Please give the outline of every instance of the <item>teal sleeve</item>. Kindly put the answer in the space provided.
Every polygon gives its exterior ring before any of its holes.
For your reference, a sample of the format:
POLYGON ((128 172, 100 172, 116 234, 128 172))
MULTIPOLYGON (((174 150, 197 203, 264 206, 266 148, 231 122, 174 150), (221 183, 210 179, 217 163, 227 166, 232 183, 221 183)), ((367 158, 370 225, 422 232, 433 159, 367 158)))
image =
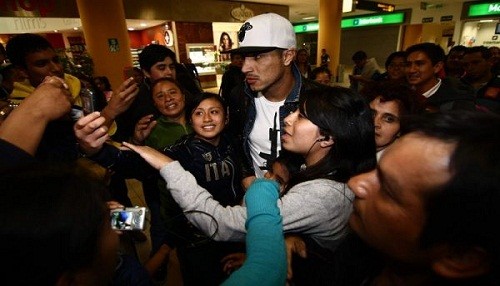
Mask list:
POLYGON ((256 179, 250 187, 245 195, 245 199, 247 210, 247 219, 246 224, 247 234, 246 239, 247 255, 246 260, 242 267, 233 273, 222 285, 257 285, 261 286, 270 285, 285 285, 287 268, 286 252, 283 233, 282 218, 277 203, 279 196, 279 185, 274 181, 263 179, 256 179))

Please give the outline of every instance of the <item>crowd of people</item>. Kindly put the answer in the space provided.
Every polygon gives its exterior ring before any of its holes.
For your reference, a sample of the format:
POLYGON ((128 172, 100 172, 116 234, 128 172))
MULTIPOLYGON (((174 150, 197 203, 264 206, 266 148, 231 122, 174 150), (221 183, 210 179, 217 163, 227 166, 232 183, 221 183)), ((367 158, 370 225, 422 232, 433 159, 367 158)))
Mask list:
POLYGON ((220 39, 231 62, 218 94, 203 92, 198 82, 167 47, 151 43, 139 54, 140 69, 113 91, 106 76, 79 78, 65 73, 56 52, 45 38, 32 34, 17 35, 7 42, 6 53, 12 67, 4 72, 14 80, 5 90, 7 105, 0 105, 0 163, 2 250, 6 263, 1 277, 10 285, 154 285, 165 281, 171 252, 175 248, 185 285, 500 285, 500 249, 498 245, 500 212, 500 102, 499 71, 500 59, 494 48, 455 46, 448 54, 436 43, 420 43, 388 55, 384 70, 362 50, 353 53, 354 68, 349 87, 332 86, 328 55, 324 48, 320 67, 310 68, 307 49, 298 49, 292 23, 277 14, 268 13, 249 18, 238 32, 239 47, 233 49, 229 36, 220 39), (138 241, 146 239, 143 231, 119 231, 111 229, 110 210, 132 206, 125 181, 130 177, 141 181, 150 218, 151 254, 146 263, 120 250, 119 238, 129 235, 138 241), (82 91, 91 89, 100 100, 94 111, 86 112, 82 91), (102 165, 106 176, 89 172, 88 163, 102 165))

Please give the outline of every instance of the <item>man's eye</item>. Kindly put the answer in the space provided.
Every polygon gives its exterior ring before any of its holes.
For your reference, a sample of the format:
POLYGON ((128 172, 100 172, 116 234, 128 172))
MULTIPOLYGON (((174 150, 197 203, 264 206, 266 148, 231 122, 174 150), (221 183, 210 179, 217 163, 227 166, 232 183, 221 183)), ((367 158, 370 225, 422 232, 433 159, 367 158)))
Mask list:
POLYGON ((389 123, 392 123, 398 121, 398 120, 395 116, 387 115, 383 117, 383 120, 389 123))

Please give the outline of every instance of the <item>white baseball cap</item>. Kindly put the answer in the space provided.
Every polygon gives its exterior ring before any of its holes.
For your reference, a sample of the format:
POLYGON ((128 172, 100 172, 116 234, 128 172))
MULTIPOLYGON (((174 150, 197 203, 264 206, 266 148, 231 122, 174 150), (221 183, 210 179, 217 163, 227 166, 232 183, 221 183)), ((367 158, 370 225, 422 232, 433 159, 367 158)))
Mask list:
POLYGON ((238 53, 243 54, 260 53, 272 50, 277 48, 284 49, 296 48, 296 36, 292 25, 289 20, 275 13, 266 13, 248 19, 241 27, 238 33, 239 47, 225 52, 226 53, 238 53))

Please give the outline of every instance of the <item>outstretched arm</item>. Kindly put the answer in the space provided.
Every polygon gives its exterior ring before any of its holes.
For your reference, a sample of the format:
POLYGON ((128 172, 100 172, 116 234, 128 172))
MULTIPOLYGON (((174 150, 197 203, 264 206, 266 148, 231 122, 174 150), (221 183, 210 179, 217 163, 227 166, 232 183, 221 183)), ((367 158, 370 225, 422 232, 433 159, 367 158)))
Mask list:
POLYGON ((243 266, 232 274, 222 285, 285 285, 287 268, 287 264, 282 222, 280 211, 277 204, 279 186, 276 182, 264 179, 257 179, 250 187, 245 196, 245 200, 247 208, 247 219, 246 224, 247 234, 246 238, 247 254, 247 258, 243 266))

